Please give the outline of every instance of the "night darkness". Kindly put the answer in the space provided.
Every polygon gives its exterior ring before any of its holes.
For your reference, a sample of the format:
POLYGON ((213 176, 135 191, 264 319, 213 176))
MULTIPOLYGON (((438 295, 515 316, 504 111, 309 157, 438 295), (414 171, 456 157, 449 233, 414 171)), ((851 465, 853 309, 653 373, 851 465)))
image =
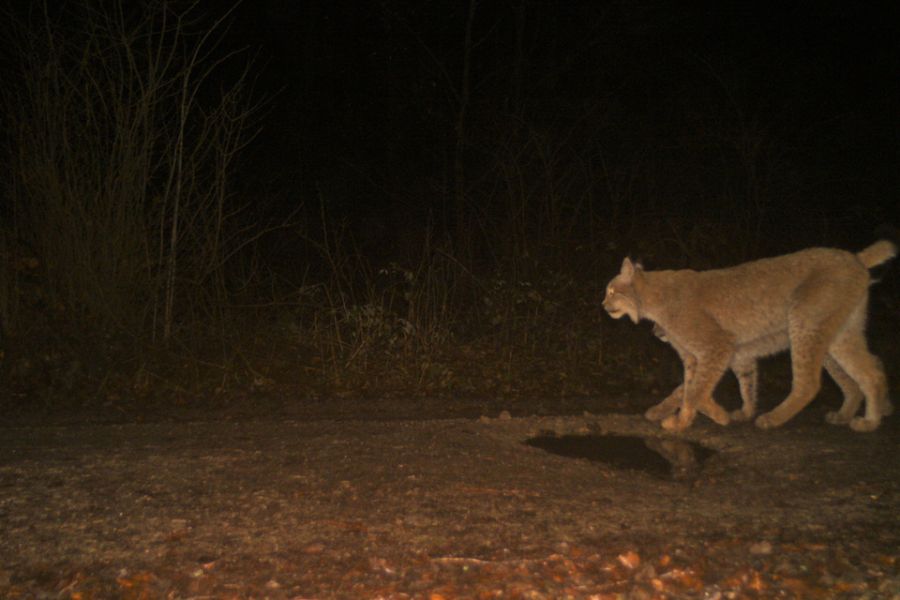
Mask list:
MULTIPOLYGON (((462 151, 471 211, 489 213, 493 186, 502 185, 498 153, 512 144, 527 145, 522 136, 536 136, 547 152, 564 150, 593 167, 589 177, 569 193, 590 194, 603 211, 603 189, 626 170, 633 178, 627 191, 642 198, 621 200, 647 210, 646 218, 727 219, 733 204, 756 202, 768 234, 780 235, 799 221, 821 238, 798 243, 866 243, 876 225, 893 224, 898 185, 898 18, 875 9, 834 3, 788 3, 777 6, 715 3, 685 8, 679 2, 570 3, 478 2, 471 17, 470 66, 462 151)), ((387 226, 404 227, 427 211, 446 227, 458 216, 445 204, 454 193, 454 163, 463 80, 468 5, 464 2, 388 3, 373 4, 268 2, 264 8, 246 6, 233 34, 261 44, 259 92, 279 90, 254 153, 251 173, 309 196, 317 188, 338 210, 366 221, 370 211, 388 211, 387 226)), ((550 177, 567 178, 566 166, 564 158, 550 177)))

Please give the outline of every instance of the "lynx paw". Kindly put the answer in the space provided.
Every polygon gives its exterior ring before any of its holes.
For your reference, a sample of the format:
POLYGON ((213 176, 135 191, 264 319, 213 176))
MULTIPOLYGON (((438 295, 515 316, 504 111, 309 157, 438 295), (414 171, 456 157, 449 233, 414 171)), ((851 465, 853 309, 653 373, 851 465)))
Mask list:
POLYGON ((662 420, 661 424, 664 429, 671 432, 682 432, 690 426, 690 421, 682 421, 680 415, 674 414, 676 415, 671 415, 662 420))
POLYGON ((730 417, 727 412, 714 412, 706 415, 713 421, 720 426, 728 426, 731 421, 730 417))
POLYGON ((852 421, 852 417, 843 414, 839 411, 829 411, 826 415, 825 419, 827 423, 834 425, 846 425, 852 421))
POLYGON ((755 424, 758 428, 763 429, 769 429, 777 427, 783 424, 783 422, 772 415, 772 411, 761 415, 755 420, 755 424))
POLYGON ((752 412, 746 412, 743 410, 734 410, 729 413, 730 420, 736 422, 743 422, 751 420, 755 414, 752 412))
POLYGON ((712 400, 709 402, 704 404, 699 411, 704 414, 717 424, 723 426, 727 426, 730 422, 730 418, 728 413, 712 400))
POLYGON ((849 425, 852 430, 858 432, 871 432, 877 429, 880 424, 880 419, 868 419, 861 417, 856 417, 850 421, 849 425))
POLYGON ((647 410, 644 415, 647 420, 654 421, 659 421, 673 414, 678 407, 670 408, 662 403, 654 406, 647 410))

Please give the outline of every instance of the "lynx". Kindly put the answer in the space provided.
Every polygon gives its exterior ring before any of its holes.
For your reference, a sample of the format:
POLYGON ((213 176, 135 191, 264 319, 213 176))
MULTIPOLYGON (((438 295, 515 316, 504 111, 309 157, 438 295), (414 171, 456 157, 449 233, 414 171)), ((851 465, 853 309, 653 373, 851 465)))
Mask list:
POLYGON ((684 366, 684 383, 645 414, 650 420, 661 420, 664 428, 678 432, 690 426, 699 410, 720 424, 753 418, 756 408, 756 359, 790 349, 793 377, 792 391, 780 405, 754 421, 759 428, 779 427, 803 409, 818 394, 823 365, 845 394, 841 408, 825 417, 830 424, 848 424, 855 431, 873 431, 892 410, 881 361, 869 352, 864 334, 870 279, 868 270, 893 258, 898 250, 891 242, 879 241, 857 254, 830 248, 813 248, 782 256, 754 261, 724 269, 704 271, 647 271, 625 257, 619 274, 608 284, 603 306, 613 319, 627 316, 635 323, 644 318, 655 323, 655 333, 673 346, 684 366), (711 392, 729 367, 737 375, 744 407, 729 414, 714 401, 711 392), (864 416, 855 416, 864 398, 866 403, 864 416))

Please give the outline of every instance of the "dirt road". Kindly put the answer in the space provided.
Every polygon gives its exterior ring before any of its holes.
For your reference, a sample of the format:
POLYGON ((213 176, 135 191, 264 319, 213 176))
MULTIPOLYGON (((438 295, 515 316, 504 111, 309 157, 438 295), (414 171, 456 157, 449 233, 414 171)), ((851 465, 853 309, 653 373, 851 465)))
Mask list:
POLYGON ((652 598, 835 597, 900 598, 900 432, 894 418, 872 435, 807 421, 764 433, 747 424, 724 428, 700 421, 684 436, 713 451, 699 469, 678 478, 560 456, 521 443, 535 435, 612 434, 657 439, 663 432, 636 415, 422 421, 214 422, 7 428, 0 430, 0 596, 80 598, 466 598, 652 598))

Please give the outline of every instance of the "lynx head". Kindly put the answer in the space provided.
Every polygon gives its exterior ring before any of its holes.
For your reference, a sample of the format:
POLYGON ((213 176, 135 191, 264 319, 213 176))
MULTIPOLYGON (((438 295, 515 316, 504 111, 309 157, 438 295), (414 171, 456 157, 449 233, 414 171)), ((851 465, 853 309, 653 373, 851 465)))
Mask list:
POLYGON ((627 256, 623 261, 620 272, 617 276, 613 278, 607 286, 603 306, 611 317, 618 319, 626 314, 636 324, 640 319, 640 300, 634 288, 634 282, 642 276, 642 265, 633 263, 627 256))

